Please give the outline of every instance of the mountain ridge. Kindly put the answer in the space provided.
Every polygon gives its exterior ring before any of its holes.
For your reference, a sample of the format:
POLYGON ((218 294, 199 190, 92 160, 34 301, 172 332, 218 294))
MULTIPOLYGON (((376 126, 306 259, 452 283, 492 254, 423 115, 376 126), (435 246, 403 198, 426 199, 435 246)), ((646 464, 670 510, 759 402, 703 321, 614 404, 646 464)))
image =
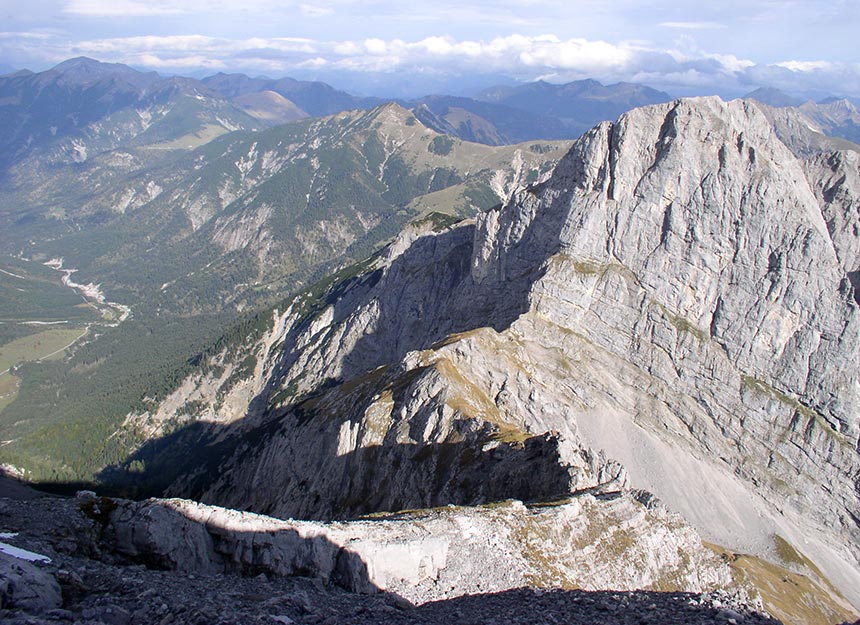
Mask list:
MULTIPOLYGON (((103 481, 142 492, 149 489, 277 515, 329 519, 415 507, 480 504, 513 498, 536 503, 571 496, 614 500, 644 488, 684 515, 707 540, 800 568, 858 602, 857 452, 860 440, 858 353, 860 163, 853 147, 821 133, 852 127, 857 110, 840 100, 780 109, 712 98, 686 99, 640 108, 591 128, 547 176, 566 145, 534 140, 501 149, 465 143, 451 134, 498 142, 517 129, 513 109, 480 108, 473 101, 427 98, 419 110, 396 102, 315 119, 282 95, 250 99, 256 118, 200 82, 174 76, 140 89, 121 77, 132 70, 76 59, 51 76, 20 74, 11 83, 57 87, 58 78, 102 88, 105 118, 46 131, 50 139, 7 172, 25 195, 7 198, 3 239, 49 258, 70 254, 81 271, 135 301, 135 315, 125 326, 78 346, 71 360, 47 365, 54 379, 24 367, 20 402, 3 411, 15 434, 0 453, 57 476, 80 476, 106 466, 103 481), (121 401, 99 389, 93 405, 79 400, 116 364, 114 350, 157 361, 157 377, 144 367, 117 376, 121 401), (251 316, 218 340, 205 343, 200 325, 227 327, 231 315, 298 292, 272 310, 251 316), (83 453, 73 450, 82 429, 111 442, 83 453), (250 130, 280 114, 303 119, 263 131, 250 130), (171 353, 144 350, 154 337, 174 342, 171 353), (152 108, 122 107, 125 98, 151 98, 152 108), (125 330, 140 343, 116 341, 125 330)), ((331 87, 283 80, 283 88, 338 107, 331 87)), ((223 75, 219 87, 253 96, 269 82, 223 75)), ((600 97, 602 85, 587 80, 566 90, 600 97)), ((565 90, 536 85, 560 100, 565 90)))
POLYGON ((208 347, 202 336, 209 330, 213 344, 231 326, 229 319, 254 314, 252 310, 304 289, 340 266, 368 255, 412 220, 445 221, 472 214, 505 200, 519 183, 539 179, 566 150, 568 143, 534 142, 506 148, 467 143, 426 129, 404 108, 390 103, 371 111, 350 111, 326 118, 309 118, 261 132, 235 131, 165 163, 147 164, 146 147, 116 151, 53 171, 53 178, 34 168, 22 171, 21 188, 32 196, 5 198, 21 213, 11 213, 2 237, 13 253, 62 258, 135 312, 130 322, 77 349, 70 363, 50 363, 26 372, 17 400, 3 411, 4 430, 14 442, 1 450, 7 459, 23 450, 28 459, 12 461, 46 472, 61 471, 66 479, 86 479, 106 464, 99 454, 127 453, 126 438, 112 450, 104 450, 96 424, 115 429, 128 411, 147 404, 176 382, 176 370, 187 371, 200 351, 208 347), (46 449, 69 444, 60 432, 70 427, 86 440, 72 470, 46 449), (63 387, 72 386, 53 399, 38 389, 63 387), (20 251, 21 240, 40 240, 20 251))
MULTIPOLYGON (((853 408, 859 388, 852 367, 858 351, 858 311, 847 269, 855 235, 837 242, 831 235, 804 165, 778 140, 765 116, 752 104, 703 98, 641 108, 595 128, 576 144, 548 181, 517 193, 509 204, 435 235, 420 229, 404 236, 354 278, 345 279, 310 311, 298 300, 275 319, 264 348, 249 343, 238 353, 255 357, 254 375, 236 387, 258 407, 243 423, 242 402, 218 404, 237 407, 235 433, 266 441, 262 448, 240 443, 212 465, 219 477, 207 478, 204 470, 177 481, 169 492, 287 515, 293 510, 278 483, 258 481, 260 475, 302 480, 322 503, 333 501, 338 471, 347 471, 354 489, 381 489, 368 471, 381 462, 402 462, 426 445, 420 488, 431 492, 441 463, 432 447, 451 438, 479 448, 500 441, 514 447, 540 432, 560 431, 558 458, 580 488, 623 488, 622 464, 632 484, 647 487, 719 542, 773 557, 774 534, 799 547, 856 603, 856 562, 844 551, 842 540, 855 545, 858 416, 853 408), (310 444, 323 455, 335 453, 347 463, 306 470, 294 453, 310 444), (714 489, 695 494, 665 466, 689 475, 708 475, 714 489), (730 519, 761 519, 747 527, 730 519), (610 436, 622 424, 627 437, 610 436), (738 313, 757 321, 740 323, 738 313)), ((204 376, 187 380, 196 400, 212 407, 206 386, 219 383, 204 376)), ((533 472, 534 486, 539 489, 542 472, 533 472)), ((387 483, 393 496, 403 484, 387 483)))
POLYGON ((541 80, 512 87, 500 87, 485 89, 478 95, 478 99, 497 103, 525 110, 534 114, 557 117, 578 135, 599 122, 613 120, 626 111, 635 107, 672 100, 669 94, 639 84, 623 82, 605 85, 591 78, 562 84, 554 84, 541 80))

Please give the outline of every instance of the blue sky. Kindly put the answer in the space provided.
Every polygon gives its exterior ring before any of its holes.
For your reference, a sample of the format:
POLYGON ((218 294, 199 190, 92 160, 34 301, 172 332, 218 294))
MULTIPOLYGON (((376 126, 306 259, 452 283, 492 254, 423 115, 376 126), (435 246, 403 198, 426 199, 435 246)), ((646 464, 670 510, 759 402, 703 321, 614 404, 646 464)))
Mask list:
POLYGON ((828 94, 860 96, 860 47, 856 43, 860 27, 860 1, 724 0, 718 3, 669 0, 500 0, 494 1, 450 0, 416 3, 387 0, 307 0, 295 2, 272 0, 0 0, 0 65, 42 70, 64 59, 81 55, 169 73, 198 75, 225 71, 334 80, 372 91, 380 84, 427 85, 499 79, 565 81, 589 77, 608 82, 627 80, 653 85, 676 95, 703 93, 738 95, 765 85, 812 97, 828 94))

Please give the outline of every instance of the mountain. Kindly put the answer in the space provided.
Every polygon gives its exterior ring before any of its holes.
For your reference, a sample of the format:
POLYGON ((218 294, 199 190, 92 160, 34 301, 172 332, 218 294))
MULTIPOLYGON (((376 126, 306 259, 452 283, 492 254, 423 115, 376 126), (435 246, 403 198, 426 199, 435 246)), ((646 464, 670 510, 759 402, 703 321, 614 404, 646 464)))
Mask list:
MULTIPOLYGON (((533 140, 574 139, 598 121, 613 118, 635 106, 669 100, 669 95, 642 86, 625 83, 606 86, 592 80, 559 85, 541 82, 515 87, 498 87, 484 91, 477 99, 434 94, 414 100, 398 100, 399 104, 411 109, 414 115, 426 125, 441 133, 459 137, 464 140, 492 145, 502 145, 533 140)), ((277 94, 289 102, 291 107, 313 116, 330 115, 344 110, 372 108, 382 103, 382 99, 357 97, 320 82, 288 79, 251 78, 245 75, 220 73, 203 79, 203 84, 236 103, 255 94, 258 102, 262 93, 277 94)))
POLYGON ((289 78, 274 79, 262 78, 251 78, 242 74, 231 74, 219 73, 202 79, 203 84, 230 99, 266 91, 277 93, 311 116, 317 117, 330 115, 350 109, 369 109, 384 103, 384 99, 357 97, 319 81, 301 81, 289 78))
POLYGON ((263 121, 276 125, 298 120, 310 116, 290 101, 274 91, 260 91, 241 95, 233 98, 233 102, 238 105, 250 115, 263 121))
MULTIPOLYGON (((820 132, 855 124, 851 102, 827 101, 798 108, 711 99, 683 100, 640 108, 594 127, 574 144, 534 139, 499 148, 460 140, 456 134, 493 143, 536 129, 576 132, 576 116, 650 95, 634 85, 529 85, 537 112, 512 107, 525 103, 518 89, 490 94, 496 102, 429 96, 411 110, 393 103, 310 118, 312 110, 370 103, 318 83, 220 75, 210 85, 77 58, 42 74, 23 72, 1 78, 9 159, 0 188, 0 289, 5 293, 0 330, 0 461, 31 479, 68 484, 83 480, 132 495, 167 494, 313 523, 262 518, 191 502, 101 500, 67 506, 63 515, 89 511, 99 535, 55 547, 62 553, 107 553, 145 563, 170 563, 181 546, 193 575, 240 569, 243 573, 308 574, 355 589, 393 588, 411 600, 445 599, 464 592, 507 592, 520 585, 701 591, 716 588, 760 593, 772 614, 817 611, 820 622, 832 622, 860 601, 858 502, 860 279, 858 147, 820 132), (60 127, 56 110, 73 111, 60 127)), ((57 535, 75 535, 75 522, 57 535)))
POLYGON ((440 96, 428 96, 418 100, 412 111, 421 122, 440 132, 459 137, 464 140, 493 145, 501 145, 537 139, 571 139, 577 137, 559 119, 530 113, 523 110, 462 97, 440 96))
POLYGON ((618 83, 606 86, 594 80, 588 79, 559 85, 548 83, 541 80, 512 87, 506 86, 489 88, 479 94, 478 99, 527 111, 538 115, 558 118, 573 132, 579 135, 598 122, 614 119, 634 107, 669 101, 670 95, 645 86, 629 83, 618 83))
POLYGON ((841 131, 833 125, 828 125, 817 123, 809 113, 813 113, 816 105, 800 107, 774 107, 758 102, 757 106, 769 120, 781 141, 793 151, 796 155, 804 158, 821 153, 839 150, 860 151, 860 146, 841 136, 841 131))
POLYGON ((751 99, 773 107, 781 108, 786 107, 797 107, 803 104, 803 100, 791 96, 775 88, 769 87, 760 87, 745 95, 743 99, 751 99))
POLYGON ((60 162, 82 162, 94 154, 127 145, 149 145, 159 149, 195 147, 218 135, 238 129, 250 129, 260 126, 260 122, 192 79, 180 78, 162 78, 153 72, 142 73, 120 64, 109 64, 82 57, 66 61, 47 71, 39 73, 20 72, 0 78, 0 167, 4 170, 34 156, 49 164, 60 162))
MULTIPOLYGON (((2 240, 9 252, 20 252, 20 241, 54 231, 57 238, 29 250, 50 256, 68 256, 95 280, 133 293, 136 301, 162 296, 174 289, 185 292, 184 277, 193 273, 198 283, 206 276, 221 282, 235 275, 235 283, 252 283, 273 289, 302 274, 310 263, 357 259, 413 219, 434 210, 463 217, 505 200, 519 183, 531 181, 550 168, 568 144, 546 143, 495 148, 448 138, 425 127, 407 110, 392 103, 369 111, 352 111, 321 119, 309 119, 259 132, 235 132, 213 140, 192 152, 152 165, 145 159, 152 146, 112 151, 84 162, 45 171, 26 166, 12 172, 13 191, 0 201, 10 207, 2 240), (178 262, 180 255, 197 261, 178 262), (354 256, 353 248, 365 250, 354 256)), ((190 302, 187 293, 178 297, 187 306, 190 302)), ((214 299, 208 308, 224 304, 214 299)), ((230 289, 228 299, 239 295, 230 289)))
POLYGON ((516 146, 492 147, 464 142, 426 129, 408 110, 391 103, 369 111, 352 111, 325 118, 310 118, 258 132, 233 132, 193 150, 178 150, 169 160, 147 161, 151 147, 123 148, 50 169, 14 168, 14 190, 0 196, 0 244, 6 253, 43 261, 63 257, 66 267, 78 269, 78 281, 98 283, 110 299, 132 308, 131 318, 77 348, 70 360, 23 367, 18 398, 0 414, 4 440, 15 440, 0 450, 5 462, 29 469, 42 478, 84 479, 128 453, 140 440, 112 438, 108 446, 104 429, 115 430, 129 412, 137 412, 171 391, 187 372, 198 367, 201 353, 224 348, 218 339, 244 314, 254 326, 253 310, 303 290, 343 265, 365 258, 415 219, 431 226, 466 217, 505 201, 517 186, 540 179, 561 157, 570 143, 534 142, 516 146))
POLYGON ((623 493, 630 487, 647 489, 685 517, 708 541, 800 568, 833 584, 857 606, 860 501, 855 492, 858 468, 860 312, 856 290, 858 161, 856 153, 837 152, 802 161, 783 144, 755 103, 704 98, 640 108, 593 129, 579 140, 546 181, 516 193, 510 202, 440 231, 427 224, 408 228, 385 252, 320 284, 285 306, 232 346, 214 354, 162 403, 127 419, 125 427, 167 435, 145 446, 110 477, 164 483, 169 494, 281 516, 328 519, 386 510, 453 504, 468 505, 511 497, 536 502, 581 493, 623 493))
POLYGON ((760 88, 745 96, 777 109, 768 114, 773 119, 780 119, 783 126, 792 126, 802 134, 809 134, 800 127, 806 127, 813 132, 854 142, 860 141, 860 111, 852 101, 846 98, 827 98, 818 102, 809 101, 804 102, 771 88, 760 88))
MULTIPOLYGON (((463 140, 497 146, 537 139, 546 140, 575 138, 575 134, 556 118, 532 114, 523 110, 463 97, 443 96, 427 96, 417 100, 398 102, 406 107, 425 125, 440 133, 458 137, 463 140)), ((203 79, 203 83, 239 105, 253 115, 255 110, 264 112, 260 119, 279 119, 279 113, 264 113, 273 107, 286 111, 283 121, 290 121, 306 116, 324 116, 351 109, 370 109, 382 103, 382 99, 356 97, 321 82, 281 79, 251 78, 242 74, 220 74, 203 79), (273 96, 280 97, 276 102, 273 96)))
POLYGON ((48 76, 43 76, 43 84, 56 81, 57 83, 72 86, 80 86, 95 85, 108 81, 113 81, 130 85, 138 89, 144 89, 158 82, 160 78, 156 72, 140 72, 123 64, 102 62, 86 57, 76 57, 62 62, 47 72, 48 76))
POLYGON ((808 102, 803 104, 798 109, 807 115, 825 134, 841 137, 854 142, 860 141, 860 111, 850 100, 843 98, 837 99, 833 98, 818 103, 808 102))

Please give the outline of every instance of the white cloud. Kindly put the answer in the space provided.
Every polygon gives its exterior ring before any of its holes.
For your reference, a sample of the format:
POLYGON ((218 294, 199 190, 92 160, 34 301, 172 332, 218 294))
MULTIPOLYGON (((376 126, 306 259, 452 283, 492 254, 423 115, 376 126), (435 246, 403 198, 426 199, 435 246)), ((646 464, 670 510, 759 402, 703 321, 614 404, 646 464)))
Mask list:
POLYGON ((203 68, 214 70, 220 70, 229 69, 222 61, 198 55, 175 58, 162 58, 155 54, 140 54, 136 59, 136 63, 158 70, 181 71, 190 69, 203 68))
POLYGON ((772 65, 785 68, 795 72, 833 71, 834 67, 834 64, 826 61, 797 61, 791 60, 776 63, 772 65))
POLYGON ((41 32, 0 32, 0 39, 19 40, 41 40, 46 41, 52 39, 53 35, 41 32))
POLYGON ((86 55, 106 61, 126 63, 137 67, 182 72, 201 68, 287 75, 294 71, 406 72, 463 75, 470 73, 503 73, 525 81, 543 77, 559 82, 589 77, 608 82, 631 79, 676 93, 713 92, 738 95, 760 86, 772 86, 797 93, 809 92, 860 95, 860 64, 788 59, 768 64, 729 54, 714 54, 689 43, 666 49, 644 41, 611 42, 581 38, 562 38, 552 34, 535 35, 513 34, 483 40, 434 35, 413 40, 372 38, 332 41, 302 37, 269 37, 229 38, 198 35, 145 36, 92 39, 72 44, 61 32, 0 32, 0 58, 12 59, 26 54, 45 63, 56 63, 71 56, 86 55))
POLYGON ((588 41, 581 39, 572 39, 565 41, 528 41, 526 49, 520 52, 520 59, 526 66, 568 70, 592 74, 603 74, 621 70, 635 61, 635 52, 622 46, 618 46, 601 41, 588 41))
POLYGON ((373 55, 380 55, 385 54, 388 50, 386 42, 377 38, 371 38, 364 41, 364 48, 367 53, 373 55))
POLYGON ((724 70, 726 72, 732 74, 742 72, 756 65, 753 61, 746 59, 741 59, 733 55, 709 54, 703 56, 703 58, 710 58, 716 60, 724 70))
POLYGON ((62 12, 76 15, 102 17, 138 17, 180 14, 188 10, 177 7, 175 2, 168 2, 147 0, 69 0, 62 12))
POLYGON ((708 21, 671 21, 667 22, 663 22, 659 24, 661 27, 677 29, 698 30, 705 30, 722 29, 727 27, 726 25, 721 23, 708 21))
POLYGON ((310 17, 323 17, 332 15, 334 13, 334 9, 328 7, 306 4, 300 4, 298 8, 303 15, 310 17))

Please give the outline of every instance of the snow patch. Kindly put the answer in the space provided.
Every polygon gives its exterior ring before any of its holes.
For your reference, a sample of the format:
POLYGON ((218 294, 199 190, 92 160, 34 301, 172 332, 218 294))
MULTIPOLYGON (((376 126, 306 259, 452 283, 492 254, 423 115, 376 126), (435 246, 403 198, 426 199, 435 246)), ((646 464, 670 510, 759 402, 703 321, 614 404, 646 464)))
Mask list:
MULTIPOLYGON (((47 556, 33 552, 13 546, 3 542, 0 542, 0 552, 25 561, 50 563, 52 559, 47 556)), ((15 535, 2 534, 5 539, 15 535)))

